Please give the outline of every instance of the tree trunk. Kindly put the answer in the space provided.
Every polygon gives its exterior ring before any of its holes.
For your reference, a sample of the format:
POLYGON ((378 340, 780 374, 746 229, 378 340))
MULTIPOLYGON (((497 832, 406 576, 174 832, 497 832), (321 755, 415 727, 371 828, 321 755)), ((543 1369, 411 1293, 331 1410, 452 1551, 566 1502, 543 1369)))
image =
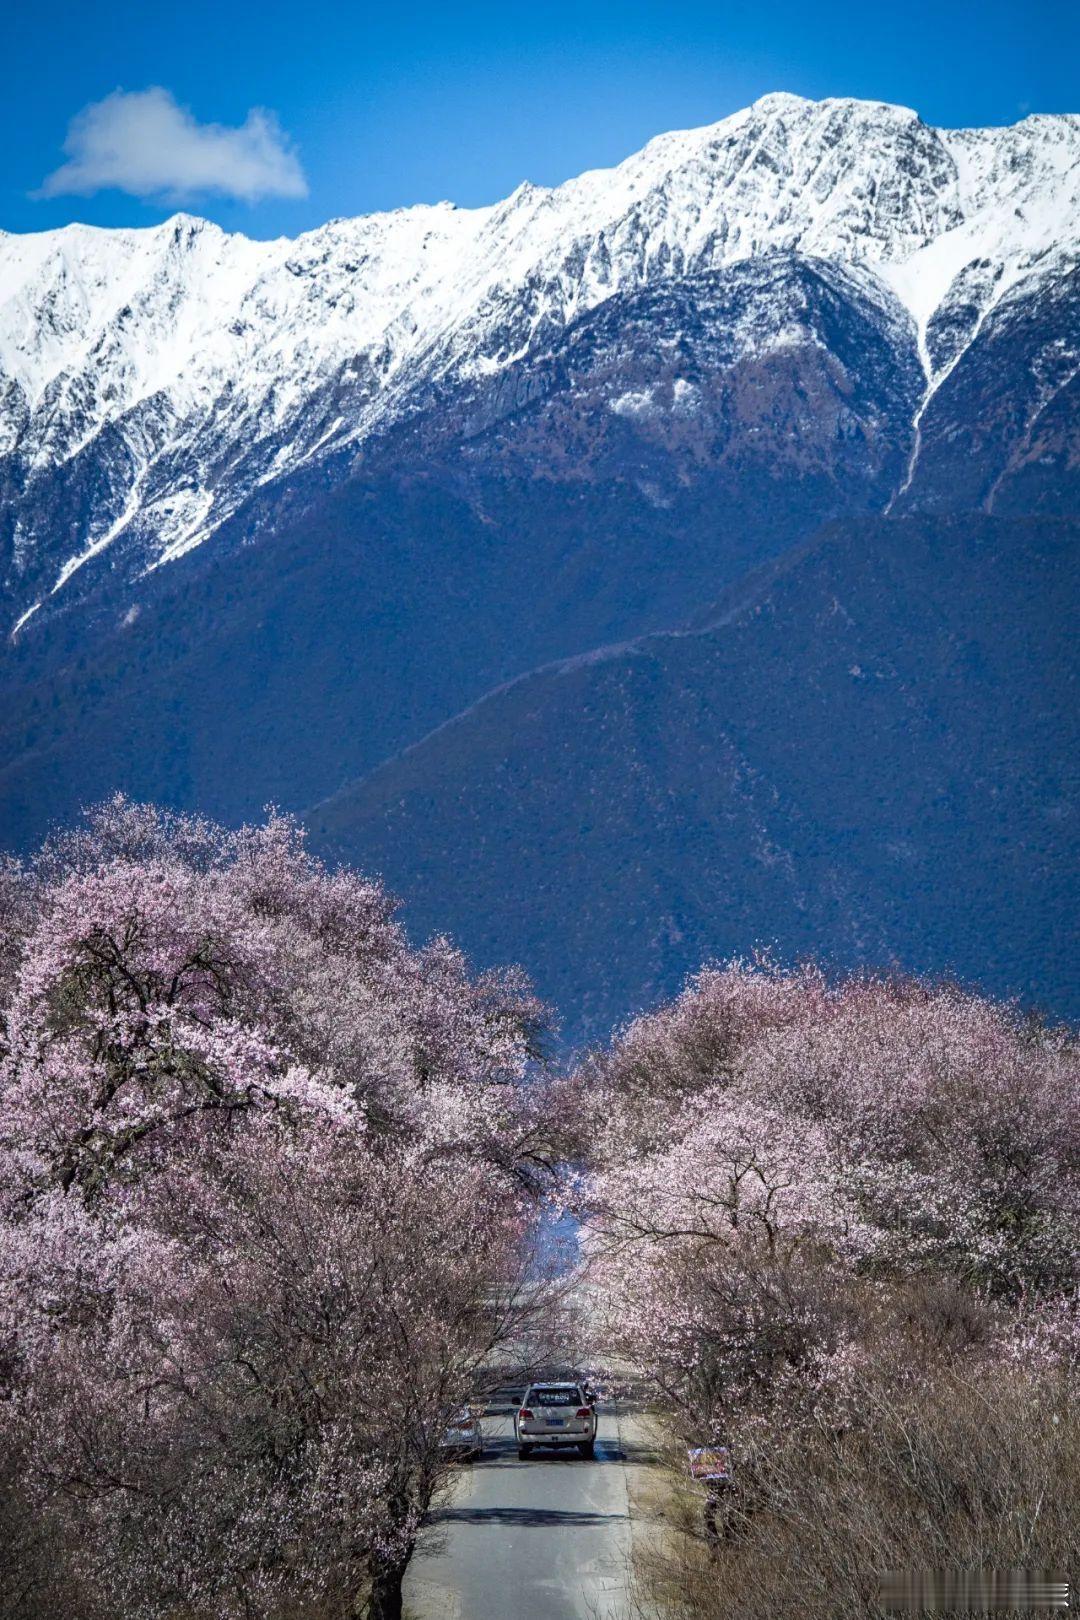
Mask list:
POLYGON ((376 1569, 373 1575, 369 1611, 369 1620, 402 1620, 403 1581, 408 1562, 407 1558, 396 1564, 376 1569))

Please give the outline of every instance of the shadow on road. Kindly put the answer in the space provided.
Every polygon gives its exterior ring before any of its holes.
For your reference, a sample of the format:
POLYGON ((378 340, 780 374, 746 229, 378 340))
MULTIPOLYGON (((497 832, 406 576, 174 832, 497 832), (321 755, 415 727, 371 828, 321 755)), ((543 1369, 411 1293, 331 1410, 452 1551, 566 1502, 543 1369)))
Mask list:
POLYGON ((582 1458, 574 1447, 539 1449, 527 1460, 518 1459, 516 1443, 511 1439, 494 1438, 486 1441, 484 1452, 480 1458, 470 1465, 473 1470, 513 1467, 523 1468, 549 1464, 564 1467, 571 1465, 590 1468, 624 1462, 627 1454, 618 1444, 599 1441, 593 1458, 582 1458))
POLYGON ((430 1521, 434 1526, 449 1523, 484 1525, 510 1525, 526 1527, 565 1528, 604 1524, 627 1520, 628 1514, 566 1509, 550 1509, 537 1506, 522 1507, 492 1506, 473 1508, 449 1508, 433 1513, 430 1521))

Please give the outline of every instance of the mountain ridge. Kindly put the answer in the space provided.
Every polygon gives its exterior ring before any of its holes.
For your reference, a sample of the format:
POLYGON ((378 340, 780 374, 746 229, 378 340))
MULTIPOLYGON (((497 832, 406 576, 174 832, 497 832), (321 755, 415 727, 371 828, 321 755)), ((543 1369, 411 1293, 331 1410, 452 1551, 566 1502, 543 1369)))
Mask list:
POLYGON ((959 319, 937 322, 959 343, 1020 285, 1075 259, 1080 239, 1080 117, 1042 114, 992 130, 934 130, 909 109, 836 98, 816 103, 780 92, 703 129, 663 133, 613 169, 593 170, 550 189, 525 183, 503 201, 474 210, 438 203, 327 224, 298 238, 256 242, 185 214, 143 231, 106 232, 89 226, 0 240, 0 469, 7 515, 0 541, 11 635, 117 573, 134 600, 140 576, 202 544, 262 492, 332 456, 347 461, 376 434, 424 409, 441 377, 469 384, 493 378, 614 295, 775 252, 819 255, 844 269, 910 321, 930 392, 957 356, 936 347, 933 323, 952 299, 959 319))
POLYGON ((0 270, 0 625, 0 749, 2 839, 19 852, 115 790, 238 825, 273 803, 308 820, 317 847, 385 875, 420 932, 448 930, 484 963, 519 959, 580 1032, 602 1030, 712 956, 772 940, 788 953, 957 974, 1065 1010, 1080 994, 1067 952, 1075 897, 1075 669, 1066 621, 1075 593, 1080 487, 1080 118, 1036 118, 996 131, 935 132, 905 109, 777 96, 705 130, 664 135, 620 166, 467 213, 444 206, 328 226, 294 241, 245 243, 184 216, 139 237, 78 232, 74 259, 22 239, 0 239, 0 264, 23 256, 25 299, 0 270))
POLYGON ((506 684, 307 813, 315 848, 329 857, 361 861, 408 897, 407 916, 421 935, 451 916, 457 937, 481 964, 503 959, 512 941, 579 1041, 673 992, 696 965, 763 946, 789 962, 806 953, 836 964, 951 974, 1070 1017, 1080 1003, 1069 919, 1075 893, 1076 661, 1069 631, 1080 535, 1075 520, 919 516, 837 521, 735 587, 695 625, 552 664, 506 684))

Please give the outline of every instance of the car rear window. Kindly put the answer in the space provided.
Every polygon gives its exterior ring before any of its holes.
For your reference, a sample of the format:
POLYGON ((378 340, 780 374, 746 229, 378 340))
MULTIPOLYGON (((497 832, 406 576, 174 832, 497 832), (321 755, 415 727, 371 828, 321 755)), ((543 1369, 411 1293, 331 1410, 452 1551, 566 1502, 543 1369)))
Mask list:
POLYGON ((551 1406, 555 1407, 570 1406, 579 1406, 582 1402, 580 1390, 576 1387, 570 1388, 535 1388, 529 1393, 525 1405, 551 1406))

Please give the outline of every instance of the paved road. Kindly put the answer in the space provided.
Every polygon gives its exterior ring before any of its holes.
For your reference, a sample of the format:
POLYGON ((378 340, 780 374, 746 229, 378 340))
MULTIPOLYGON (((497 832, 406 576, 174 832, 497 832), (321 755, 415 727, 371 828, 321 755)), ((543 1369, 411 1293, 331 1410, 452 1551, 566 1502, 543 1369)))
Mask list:
POLYGON ((406 1611, 410 1620, 625 1620, 630 1531, 624 1459, 614 1414, 601 1408, 595 1460, 554 1452, 539 1452, 519 1462, 508 1417, 484 1419, 485 1453, 479 1461, 461 1468, 449 1501, 434 1516, 431 1541, 414 1557, 406 1585, 406 1611))

